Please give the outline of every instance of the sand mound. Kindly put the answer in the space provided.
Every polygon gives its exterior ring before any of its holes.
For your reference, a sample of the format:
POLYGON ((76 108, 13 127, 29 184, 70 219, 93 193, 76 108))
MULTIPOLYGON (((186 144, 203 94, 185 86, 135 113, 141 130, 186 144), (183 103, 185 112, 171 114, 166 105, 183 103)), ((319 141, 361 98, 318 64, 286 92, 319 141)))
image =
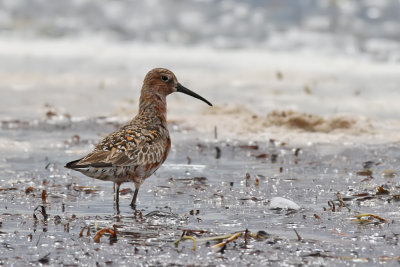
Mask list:
POLYGON ((336 116, 324 118, 320 116, 316 115, 298 112, 290 111, 271 111, 266 117, 266 122, 271 125, 287 127, 293 129, 299 129, 310 132, 319 132, 328 133, 332 131, 339 130, 351 130, 352 128, 358 130, 360 133, 365 132, 372 130, 372 125, 359 125, 357 118, 350 116, 336 116))
POLYGON ((216 107, 207 111, 205 115, 209 118, 206 120, 210 122, 215 121, 216 125, 226 122, 229 122, 231 130, 248 130, 252 132, 264 131, 267 127, 283 127, 287 129, 299 130, 306 132, 314 132, 329 133, 335 131, 345 131, 352 134, 372 132, 373 127, 369 121, 363 117, 350 115, 336 115, 323 117, 317 115, 293 111, 279 111, 277 110, 269 112, 266 116, 258 115, 247 108, 243 106, 228 106, 226 107, 216 107))
POLYGON ((179 117, 171 118, 178 122, 181 126, 203 132, 208 132, 211 138, 215 126, 218 128, 218 135, 220 138, 261 140, 271 138, 299 143, 310 142, 315 142, 346 141, 362 139, 361 135, 368 136, 372 138, 375 133, 374 127, 368 118, 352 115, 340 115, 322 116, 288 110, 279 111, 275 110, 268 113, 260 115, 243 106, 217 106, 210 109, 206 109, 202 115, 198 116, 193 116, 191 119, 179 117))

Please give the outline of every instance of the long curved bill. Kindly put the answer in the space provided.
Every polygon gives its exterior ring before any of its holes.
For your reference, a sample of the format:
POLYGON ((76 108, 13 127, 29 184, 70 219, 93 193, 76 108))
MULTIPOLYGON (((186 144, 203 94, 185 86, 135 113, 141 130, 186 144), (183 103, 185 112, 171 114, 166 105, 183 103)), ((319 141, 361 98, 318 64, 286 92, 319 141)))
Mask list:
POLYGON ((176 87, 177 91, 191 96, 201 100, 208 104, 209 106, 213 106, 212 105, 209 101, 197 94, 183 86, 179 83, 178 83, 176 87))

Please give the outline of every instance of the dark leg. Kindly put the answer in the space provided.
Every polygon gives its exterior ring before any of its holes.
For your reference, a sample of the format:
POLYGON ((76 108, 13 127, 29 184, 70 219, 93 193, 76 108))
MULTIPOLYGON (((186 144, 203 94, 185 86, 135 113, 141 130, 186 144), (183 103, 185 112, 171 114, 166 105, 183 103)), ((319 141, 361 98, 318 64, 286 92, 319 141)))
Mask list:
POLYGON ((114 202, 116 209, 117 213, 119 214, 119 196, 120 184, 117 183, 116 185, 115 198, 114 196, 115 204, 114 202))
POLYGON ((130 205, 133 209, 136 209, 136 204, 137 196, 139 191, 140 185, 135 185, 135 190, 134 195, 132 201, 130 205))

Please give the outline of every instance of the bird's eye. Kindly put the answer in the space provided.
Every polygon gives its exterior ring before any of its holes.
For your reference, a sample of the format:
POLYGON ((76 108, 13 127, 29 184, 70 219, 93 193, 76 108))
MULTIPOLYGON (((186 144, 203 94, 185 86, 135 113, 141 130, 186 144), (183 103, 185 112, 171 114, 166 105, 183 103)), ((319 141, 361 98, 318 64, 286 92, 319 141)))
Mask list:
POLYGON ((169 77, 164 75, 162 76, 161 77, 162 81, 167 82, 169 79, 169 77))

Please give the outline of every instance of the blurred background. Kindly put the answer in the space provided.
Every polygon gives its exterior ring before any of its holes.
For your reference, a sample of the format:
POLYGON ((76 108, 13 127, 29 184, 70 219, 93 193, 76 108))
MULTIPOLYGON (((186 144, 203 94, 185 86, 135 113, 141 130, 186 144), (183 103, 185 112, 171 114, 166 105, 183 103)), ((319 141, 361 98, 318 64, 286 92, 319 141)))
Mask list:
POLYGON ((230 0, 193 0, 189 1, 173 0, 125 1, 104 0, 100 1, 87 0, 59 1, 25 0, 4 0, 0 2, 1 11, 0 16, 1 32, 4 37, 43 38, 56 39, 60 38, 99 37, 119 42, 126 41, 133 41, 149 43, 164 43, 187 46, 200 45, 223 49, 255 47, 282 50, 290 49, 315 48, 326 50, 340 49, 343 54, 353 54, 359 52, 365 52, 380 60, 399 60, 400 1, 396 0, 383 0, 379 1, 367 0, 356 1, 346 0, 252 0, 248 1, 230 0))
MULTIPOLYGON (((342 114, 361 116, 368 120, 389 121, 384 127, 392 127, 400 112, 398 102, 400 95, 400 0, 323 0, 245 0, 150 0, 146 1, 76 0, 67 1, 19 0, 2 0, 0 6, 0 116, 5 119, 41 120, 48 115, 86 118, 98 116, 113 116, 121 120, 129 119, 137 110, 140 85, 147 71, 155 67, 166 67, 174 71, 181 83, 213 102, 216 107, 211 111, 199 101, 180 95, 169 96, 170 119, 176 121, 189 121, 181 115, 194 116, 188 126, 193 128, 205 117, 208 123, 207 129, 230 119, 243 116, 243 122, 254 116, 262 117, 277 111, 293 111, 322 116, 342 114)), ((263 121, 258 123, 260 128, 271 125, 263 121)), ((242 130, 230 127, 229 131, 237 133, 242 130)))

